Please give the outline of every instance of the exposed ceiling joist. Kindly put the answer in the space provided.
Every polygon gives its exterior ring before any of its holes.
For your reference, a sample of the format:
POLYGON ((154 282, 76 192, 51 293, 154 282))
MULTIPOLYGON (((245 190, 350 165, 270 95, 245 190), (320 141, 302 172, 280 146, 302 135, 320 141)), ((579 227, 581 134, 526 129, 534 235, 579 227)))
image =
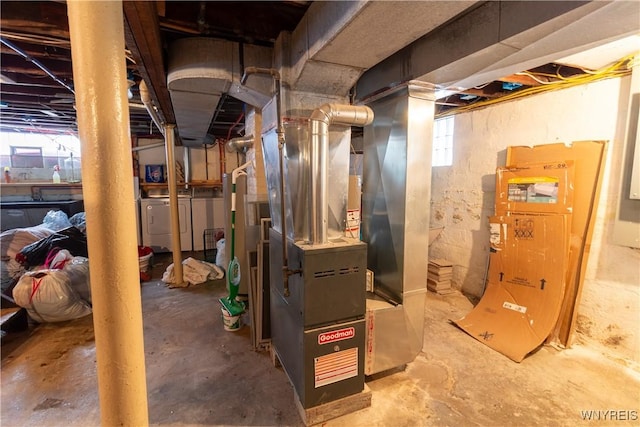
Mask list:
POLYGON ((162 50, 162 44, 156 7, 154 2, 124 1, 123 5, 125 17, 125 41, 137 66, 138 71, 148 87, 151 98, 158 109, 159 118, 166 123, 175 123, 175 117, 168 90, 162 50))

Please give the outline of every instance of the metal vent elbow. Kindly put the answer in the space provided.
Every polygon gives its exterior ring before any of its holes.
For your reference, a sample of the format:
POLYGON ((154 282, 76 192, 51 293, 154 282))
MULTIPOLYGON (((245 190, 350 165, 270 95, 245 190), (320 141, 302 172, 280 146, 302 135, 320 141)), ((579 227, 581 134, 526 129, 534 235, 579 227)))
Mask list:
POLYGON ((248 148, 252 147, 254 143, 254 138, 252 134, 248 136, 240 137, 233 138, 228 141, 226 145, 228 151, 236 151, 241 153, 245 153, 248 148))
POLYGON ((312 112, 309 122, 310 134, 310 167, 311 173, 310 184, 311 204, 309 225, 312 244, 323 244, 328 242, 328 209, 329 143, 329 128, 331 124, 364 126, 369 124, 373 121, 374 115, 373 110, 366 106, 358 106, 327 103, 312 112))
POLYGON ((321 121, 327 125, 336 124, 358 126, 364 126, 369 124, 373 121, 374 115, 372 109, 366 106, 360 106, 336 104, 327 103, 313 111, 310 117, 310 121, 321 121))

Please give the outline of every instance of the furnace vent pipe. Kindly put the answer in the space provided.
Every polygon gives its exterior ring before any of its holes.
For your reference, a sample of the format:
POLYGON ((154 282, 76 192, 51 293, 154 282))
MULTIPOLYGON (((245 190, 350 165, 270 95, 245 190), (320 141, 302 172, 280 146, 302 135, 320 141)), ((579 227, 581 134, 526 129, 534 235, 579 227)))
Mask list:
POLYGON ((226 144, 228 149, 232 151, 236 151, 242 153, 246 152, 247 149, 253 146, 254 140, 253 134, 248 136, 232 138, 226 144))
POLYGON ((285 156, 285 137, 281 107, 282 85, 281 77, 279 71, 275 69, 252 67, 246 67, 240 81, 241 86, 245 84, 250 74, 267 74, 271 76, 275 82, 276 88, 276 104, 277 126, 276 132, 278 142, 280 178, 279 182, 281 202, 280 204, 281 216, 281 230, 283 238, 282 252, 283 290, 285 298, 290 295, 289 286, 289 276, 300 273, 300 270, 293 270, 288 267, 288 251, 286 221, 285 192, 285 178, 284 174, 285 156))
POLYGON ((165 134, 164 127, 156 111, 152 101, 149 93, 148 88, 144 80, 141 80, 139 84, 139 90, 142 102, 146 108, 152 120, 156 126, 159 131, 164 135, 165 134))
POLYGON ((328 203, 328 173, 329 167, 328 163, 329 149, 329 128, 331 124, 364 126, 370 124, 373 120, 374 114, 371 108, 364 106, 360 106, 333 104, 324 104, 313 112, 310 117, 309 123, 311 143, 311 153, 310 157, 311 169, 310 189, 311 199, 310 224, 312 244, 323 244, 328 242, 328 214, 329 210, 328 203))

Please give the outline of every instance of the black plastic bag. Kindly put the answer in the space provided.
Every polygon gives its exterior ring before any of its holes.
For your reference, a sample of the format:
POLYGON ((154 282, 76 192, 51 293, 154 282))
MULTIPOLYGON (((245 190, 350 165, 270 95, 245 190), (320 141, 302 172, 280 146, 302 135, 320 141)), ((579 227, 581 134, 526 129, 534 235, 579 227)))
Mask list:
POLYGON ((72 226, 57 232, 45 238, 26 246, 16 255, 15 259, 26 268, 43 264, 50 250, 55 247, 68 250, 74 256, 88 257, 86 236, 78 229, 72 226))

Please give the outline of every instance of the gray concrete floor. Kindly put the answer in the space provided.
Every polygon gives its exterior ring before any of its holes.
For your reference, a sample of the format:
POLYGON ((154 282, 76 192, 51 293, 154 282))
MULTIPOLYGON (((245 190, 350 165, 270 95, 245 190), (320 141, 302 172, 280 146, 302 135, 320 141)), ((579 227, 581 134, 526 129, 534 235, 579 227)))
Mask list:
MULTIPOLYGON (((326 426, 512 426, 640 425, 640 372, 603 355, 597 348, 581 345, 561 352, 545 346, 518 364, 483 345, 452 325, 448 320, 460 318, 473 307, 469 300, 459 293, 443 296, 429 293, 425 316, 426 325, 423 352, 404 368, 369 378, 367 383, 372 392, 372 406, 327 422, 326 426), (582 411, 600 411, 600 422, 583 420, 582 411), (607 410, 615 410, 617 420, 602 422, 607 410)), ((188 288, 171 289, 155 279, 141 285, 143 305, 149 415, 150 425, 175 426, 244 425, 248 426, 303 425, 295 407, 293 391, 284 372, 272 366, 269 354, 251 351, 248 326, 237 332, 224 331, 217 299, 226 293, 224 281, 214 281, 188 288)), ((63 323, 39 325, 3 344, 1 372, 1 426, 94 426, 100 423, 92 317, 88 317, 63 323)), ((167 261, 154 267, 154 278, 160 278, 167 261)))

